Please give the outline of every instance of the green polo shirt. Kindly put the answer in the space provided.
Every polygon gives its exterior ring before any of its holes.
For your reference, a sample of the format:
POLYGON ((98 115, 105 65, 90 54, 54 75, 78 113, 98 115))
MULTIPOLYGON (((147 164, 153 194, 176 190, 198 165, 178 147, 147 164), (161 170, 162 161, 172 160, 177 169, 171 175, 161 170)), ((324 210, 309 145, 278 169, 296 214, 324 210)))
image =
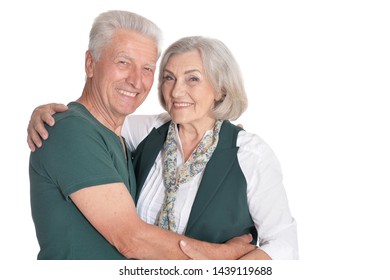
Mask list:
POLYGON ((78 103, 72 101, 67 112, 55 114, 56 125, 52 127, 46 127, 50 136, 44 143, 42 147, 31 154, 29 167, 30 179, 30 190, 32 215, 40 248, 38 259, 125 259, 88 221, 73 203, 69 197, 69 195, 83 188, 118 182, 123 182, 134 198, 135 188, 135 177, 130 157, 125 156, 119 137, 96 120, 85 107, 78 103))

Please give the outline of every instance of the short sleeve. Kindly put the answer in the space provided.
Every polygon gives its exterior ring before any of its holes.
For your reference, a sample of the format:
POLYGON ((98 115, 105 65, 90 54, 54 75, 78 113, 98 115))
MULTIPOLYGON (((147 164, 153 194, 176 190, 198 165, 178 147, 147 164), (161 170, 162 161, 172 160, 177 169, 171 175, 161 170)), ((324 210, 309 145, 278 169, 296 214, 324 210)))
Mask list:
POLYGON ((58 186, 63 194, 66 198, 75 191, 87 187, 123 181, 114 166, 112 154, 104 138, 87 120, 80 117, 69 117, 57 121, 55 126, 51 127, 47 127, 50 137, 44 142, 43 146, 31 155, 31 165, 44 174, 40 174, 52 180, 58 186))

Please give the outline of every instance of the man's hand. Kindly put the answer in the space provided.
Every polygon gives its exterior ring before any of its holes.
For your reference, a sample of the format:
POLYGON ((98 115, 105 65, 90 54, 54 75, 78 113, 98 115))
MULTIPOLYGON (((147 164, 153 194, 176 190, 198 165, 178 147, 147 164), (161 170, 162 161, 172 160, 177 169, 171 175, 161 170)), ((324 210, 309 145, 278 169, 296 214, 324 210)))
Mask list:
POLYGON ((251 234, 246 234, 241 236, 233 238, 224 244, 220 244, 218 248, 215 249, 215 252, 212 252, 212 255, 207 254, 202 248, 197 248, 193 243, 182 240, 180 242, 180 247, 183 252, 191 259, 195 260, 214 259, 238 259, 243 256, 256 249, 256 246, 249 244, 253 239, 251 234))
POLYGON ((27 140, 28 145, 31 151, 34 152, 36 147, 40 148, 42 145, 42 139, 45 140, 48 138, 48 133, 44 125, 45 123, 52 127, 56 123, 52 115, 58 112, 62 112, 68 109, 67 105, 55 103, 49 103, 51 104, 42 105, 34 109, 33 113, 29 122, 27 130, 28 133, 27 140))

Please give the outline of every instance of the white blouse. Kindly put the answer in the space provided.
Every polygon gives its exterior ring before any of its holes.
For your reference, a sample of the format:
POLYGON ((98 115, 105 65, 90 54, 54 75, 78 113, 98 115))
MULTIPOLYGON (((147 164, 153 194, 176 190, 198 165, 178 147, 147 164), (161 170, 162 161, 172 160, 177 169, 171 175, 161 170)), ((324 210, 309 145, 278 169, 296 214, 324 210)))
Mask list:
MULTIPOLYGON (((271 148, 258 136, 244 131, 240 131, 237 138, 238 154, 238 161, 247 181, 247 194, 249 210, 259 235, 258 246, 263 250, 273 259, 298 259, 298 251, 296 222, 291 215, 285 191, 282 182, 282 175, 280 165, 271 148)), ((162 173, 162 161, 160 152, 144 184, 137 205, 137 211, 142 220, 150 224, 154 224, 163 202, 165 195, 162 173)), ((131 150, 135 150, 137 146, 149 133, 153 127, 158 127, 170 120, 169 114, 165 113, 158 115, 131 115, 127 117, 122 129, 122 134, 131 150)), ((191 209, 204 172, 194 177, 191 181, 180 186, 175 203, 175 217, 179 234, 185 232, 191 209)), ((178 150, 177 162, 179 166, 184 164, 182 149, 178 150)), ((181 143, 177 133, 176 140, 181 148, 181 143)))

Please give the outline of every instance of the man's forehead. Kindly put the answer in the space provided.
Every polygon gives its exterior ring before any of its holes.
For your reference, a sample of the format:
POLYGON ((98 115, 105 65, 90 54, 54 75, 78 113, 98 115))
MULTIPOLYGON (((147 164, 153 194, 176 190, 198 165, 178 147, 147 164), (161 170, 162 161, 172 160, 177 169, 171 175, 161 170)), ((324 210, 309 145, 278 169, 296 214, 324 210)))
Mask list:
POLYGON ((115 39, 110 41, 102 51, 111 58, 122 58, 132 60, 142 60, 149 64, 156 64, 158 57, 158 52, 156 44, 148 44, 144 42, 140 42, 136 40, 126 40, 128 39, 121 40, 117 40, 115 39))

